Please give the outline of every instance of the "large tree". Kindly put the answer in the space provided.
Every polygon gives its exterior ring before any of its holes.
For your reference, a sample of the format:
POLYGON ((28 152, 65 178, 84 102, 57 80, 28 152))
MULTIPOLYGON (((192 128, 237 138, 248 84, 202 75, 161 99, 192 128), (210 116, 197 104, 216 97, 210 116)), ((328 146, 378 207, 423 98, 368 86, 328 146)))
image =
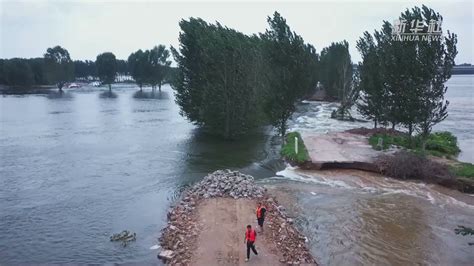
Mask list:
POLYGON ((322 84, 328 95, 337 100, 342 100, 347 93, 352 84, 352 65, 349 50, 349 46, 348 42, 344 40, 345 41, 333 43, 328 47, 326 47, 321 51, 320 66, 321 73, 320 78, 322 84))
POLYGON ((99 78, 102 82, 103 83, 108 84, 109 90, 110 92, 111 90, 111 84, 114 83, 117 71, 117 63, 116 58, 114 54, 110 52, 104 52, 106 53, 99 54, 96 59, 96 65, 99 78))
POLYGON ((259 58, 258 46, 254 46, 254 39, 234 30, 218 25, 209 24, 202 20, 192 18, 188 21, 180 21, 180 50, 171 49, 178 66, 176 81, 173 86, 176 90, 176 100, 181 108, 181 113, 194 123, 201 125, 208 129, 213 133, 228 139, 232 139, 246 133, 251 128, 257 125, 258 115, 258 94, 254 70, 259 58))
POLYGON ((154 48, 150 50, 148 58, 148 62, 150 69, 149 77, 147 78, 149 82, 153 89, 155 89, 157 85, 161 93, 161 87, 166 76, 169 70, 170 64, 171 66, 171 61, 168 60, 170 55, 169 51, 168 51, 164 45, 159 45, 154 47, 154 48))
POLYGON ((388 111, 388 93, 384 85, 384 79, 381 70, 381 61, 379 55, 378 47, 371 34, 365 32, 363 37, 360 38, 357 43, 357 48, 361 54, 362 58, 362 62, 360 63, 358 68, 360 81, 359 86, 361 92, 360 96, 360 100, 357 104, 358 110, 365 118, 368 118, 374 121, 374 128, 377 128, 378 124, 385 124, 387 120, 386 115, 388 111))
POLYGON ((74 79, 74 64, 71 59, 68 51, 60 46, 56 46, 52 48, 48 48, 46 53, 44 54, 45 66, 45 75, 47 79, 49 84, 56 84, 59 90, 61 91, 65 83, 74 79))
POLYGON ((269 64, 267 78, 269 82, 267 92, 265 96, 265 111, 272 125, 276 127, 283 139, 287 130, 287 122, 295 110, 295 102, 306 94, 316 86, 316 68, 318 61, 318 56, 314 48, 310 45, 305 44, 302 38, 291 30, 286 21, 277 11, 273 16, 267 18, 270 28, 261 36, 264 42, 264 50, 269 64))
POLYGON ((131 54, 128 58, 128 64, 130 73, 133 78, 139 87, 141 91, 144 84, 145 84, 151 72, 149 70, 148 59, 149 55, 149 51, 147 51, 143 52, 141 49, 131 54))
POLYGON ((406 27, 404 32, 419 31, 423 34, 404 39, 398 38, 394 31, 394 26, 385 21, 381 30, 374 33, 375 42, 371 43, 372 37, 367 33, 359 42, 363 58, 362 71, 367 71, 374 75, 362 76, 362 83, 368 89, 373 96, 382 98, 382 102, 375 101, 366 101, 367 113, 374 119, 379 119, 382 115, 384 120, 391 122, 393 127, 398 124, 405 126, 410 135, 417 129, 425 140, 431 131, 433 126, 447 118, 447 110, 448 102, 443 98, 447 88, 444 84, 451 76, 451 72, 457 52, 456 46, 457 36, 448 31, 444 37, 439 35, 429 36, 434 23, 442 23, 442 15, 425 6, 408 9, 400 15, 399 20, 406 27), (382 103, 386 108, 378 107, 382 103), (382 110, 383 115, 378 114, 382 110))

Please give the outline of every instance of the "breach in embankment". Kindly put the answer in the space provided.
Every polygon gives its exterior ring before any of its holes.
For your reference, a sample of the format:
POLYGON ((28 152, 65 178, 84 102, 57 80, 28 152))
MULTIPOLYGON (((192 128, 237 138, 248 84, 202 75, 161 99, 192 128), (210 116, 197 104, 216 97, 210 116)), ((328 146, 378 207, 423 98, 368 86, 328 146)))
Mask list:
POLYGON ((426 143, 426 149, 421 151, 421 141, 415 137, 410 136, 403 132, 380 128, 374 129, 359 128, 341 132, 318 133, 308 132, 299 133, 295 132, 288 134, 285 144, 282 149, 282 154, 291 164, 299 166, 304 169, 318 170, 331 169, 355 169, 379 173, 387 176, 405 180, 418 180, 428 183, 434 183, 468 193, 474 193, 474 168, 473 164, 456 161, 455 157, 460 151, 456 143, 456 138, 448 132, 437 132, 430 134, 426 143))
POLYGON ((222 264, 237 265, 246 263, 253 265, 317 264, 306 245, 307 238, 299 232, 293 223, 293 219, 284 212, 285 208, 269 195, 264 188, 256 184, 252 176, 229 170, 219 170, 208 175, 200 182, 183 192, 181 199, 168 213, 168 225, 162 230, 162 234, 159 240, 162 249, 158 256, 168 264, 179 264, 210 265, 222 264), (259 201, 266 207, 264 232, 257 230, 256 248, 259 256, 252 256, 249 262, 245 262, 246 257, 245 232, 247 224, 257 229, 257 223, 255 209, 259 201))

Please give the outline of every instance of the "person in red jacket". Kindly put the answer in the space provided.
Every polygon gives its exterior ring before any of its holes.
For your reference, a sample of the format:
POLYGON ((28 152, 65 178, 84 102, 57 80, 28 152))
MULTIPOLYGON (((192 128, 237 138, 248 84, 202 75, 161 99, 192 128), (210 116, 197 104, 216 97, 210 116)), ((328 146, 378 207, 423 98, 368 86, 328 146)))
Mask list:
POLYGON ((256 213, 258 224, 260 227, 261 232, 263 233, 263 227, 266 211, 266 209, 264 205, 260 202, 259 201, 256 211, 256 213))
POLYGON ((254 229, 252 229, 251 225, 247 225, 247 229, 245 233, 245 238, 244 243, 246 243, 247 247, 247 257, 245 261, 248 261, 250 257, 250 250, 251 248, 255 255, 258 255, 258 253, 255 247, 255 244, 257 233, 254 229))

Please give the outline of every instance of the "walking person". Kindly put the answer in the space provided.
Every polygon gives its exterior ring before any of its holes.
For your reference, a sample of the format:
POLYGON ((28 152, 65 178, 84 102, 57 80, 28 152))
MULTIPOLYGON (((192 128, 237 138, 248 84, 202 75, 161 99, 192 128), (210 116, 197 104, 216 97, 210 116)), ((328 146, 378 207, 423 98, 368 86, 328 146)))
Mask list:
POLYGON ((255 247, 255 244, 257 233, 254 229, 252 229, 251 225, 247 225, 247 229, 245 233, 245 238, 244 243, 246 243, 247 247, 247 257, 245 261, 247 262, 249 260, 250 256, 250 250, 251 248, 255 255, 258 255, 258 253, 255 247))
POLYGON ((266 209, 264 205, 260 202, 259 201, 256 211, 256 213, 258 224, 260 227, 260 232, 264 233, 263 232, 263 227, 266 211, 266 209))

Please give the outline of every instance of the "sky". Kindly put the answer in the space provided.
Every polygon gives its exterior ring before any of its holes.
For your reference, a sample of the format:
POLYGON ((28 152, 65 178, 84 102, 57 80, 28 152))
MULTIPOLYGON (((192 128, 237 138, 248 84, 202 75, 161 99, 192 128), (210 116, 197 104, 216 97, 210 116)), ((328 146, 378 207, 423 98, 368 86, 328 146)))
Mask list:
POLYGON ((26 57, 42 57, 47 48, 60 45, 66 48, 74 60, 95 60, 96 56, 104 51, 112 52, 120 59, 127 59, 129 54, 139 49, 149 49, 158 44, 179 46, 179 21, 191 17, 199 17, 209 22, 217 21, 224 25, 247 34, 264 32, 267 27, 266 17, 277 11, 285 17, 291 29, 303 37, 305 41, 314 45, 318 51, 334 42, 345 40, 349 42, 353 62, 361 61, 361 57, 355 46, 356 42, 365 31, 371 32, 380 28, 384 20, 392 22, 407 8, 425 4, 443 15, 443 31, 450 30, 458 35, 458 52, 456 63, 474 63, 474 0, 448 1, 369 1, 365 0, 343 1, 264 1, 260 2, 242 1, 216 1, 212 2, 188 1, 175 1, 171 2, 122 0, 118 1, 66 0, 58 1, 34 0, 24 1, 0 0, 0 58, 26 57))

